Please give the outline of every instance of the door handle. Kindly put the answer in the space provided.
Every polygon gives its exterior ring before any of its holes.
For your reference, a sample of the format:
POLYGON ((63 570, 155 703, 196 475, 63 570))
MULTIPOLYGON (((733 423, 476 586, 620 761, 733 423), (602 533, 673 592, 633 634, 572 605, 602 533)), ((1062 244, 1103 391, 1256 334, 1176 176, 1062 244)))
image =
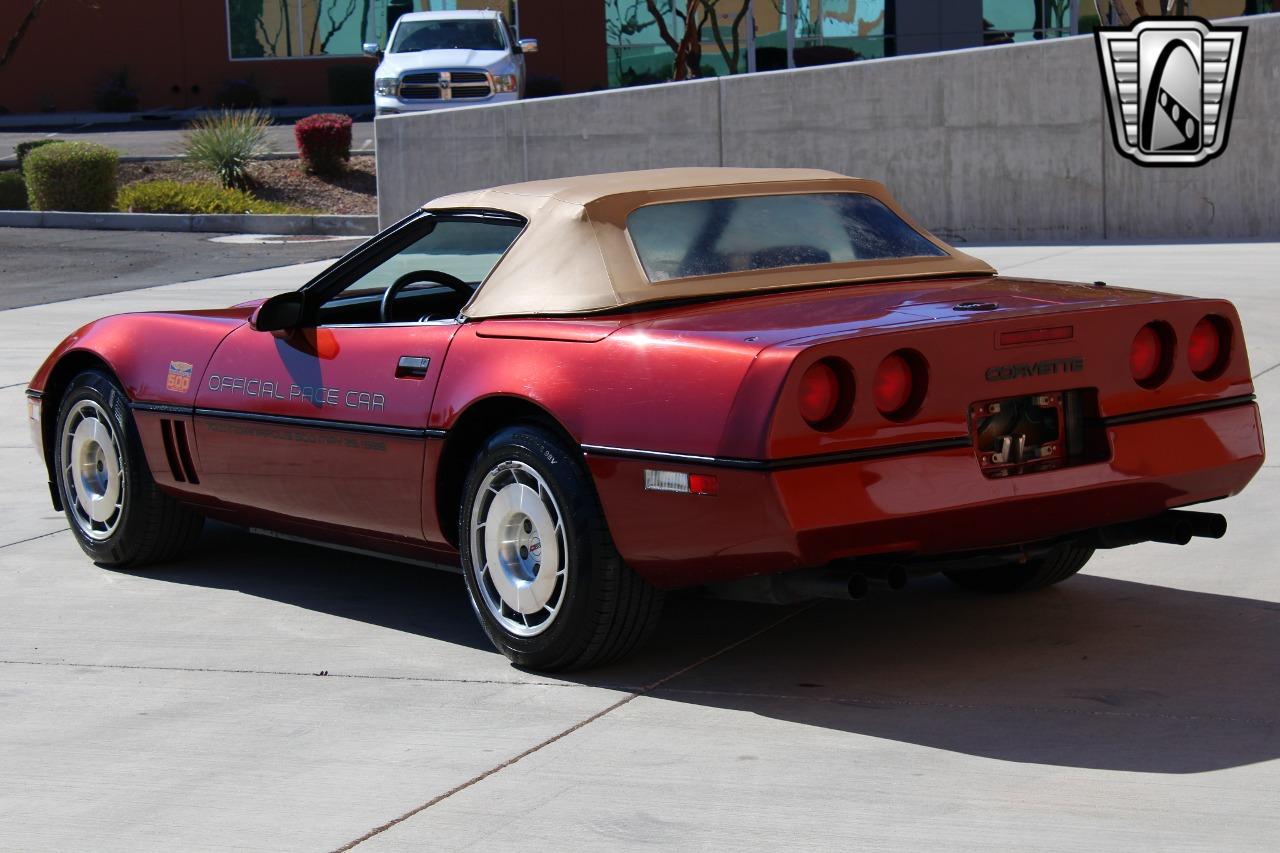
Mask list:
POLYGON ((399 359, 395 374, 396 378, 422 378, 427 375, 431 359, 427 357, 417 356, 403 356, 399 359))

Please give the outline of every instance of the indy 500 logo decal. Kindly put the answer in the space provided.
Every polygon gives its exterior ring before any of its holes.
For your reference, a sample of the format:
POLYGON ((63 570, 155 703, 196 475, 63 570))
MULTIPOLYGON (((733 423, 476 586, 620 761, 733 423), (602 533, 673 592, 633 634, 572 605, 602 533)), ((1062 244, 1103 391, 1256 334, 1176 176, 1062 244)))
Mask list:
POLYGON ((1119 153, 1142 166, 1198 166, 1225 151, 1245 39, 1245 27, 1214 27, 1198 17, 1144 18, 1127 27, 1099 28, 1094 35, 1108 98, 1113 138, 1119 153))

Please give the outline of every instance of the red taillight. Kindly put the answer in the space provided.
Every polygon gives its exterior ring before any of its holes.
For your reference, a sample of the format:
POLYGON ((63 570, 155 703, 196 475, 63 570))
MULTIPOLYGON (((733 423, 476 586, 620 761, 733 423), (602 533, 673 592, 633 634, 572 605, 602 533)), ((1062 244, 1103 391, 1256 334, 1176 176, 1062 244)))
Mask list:
POLYGON ((1219 375, 1224 367, 1229 348, 1228 344, 1229 328, 1222 319, 1214 316, 1206 316, 1200 320, 1192 330, 1188 343, 1188 360, 1190 368, 1197 377, 1203 379, 1211 379, 1219 375))
POLYGON ((1131 374, 1136 382, 1143 387, 1151 388, 1160 384, 1167 377, 1172 349, 1172 333, 1166 330, 1162 324, 1151 323, 1141 328, 1135 336, 1131 344, 1129 359, 1131 374))
POLYGON ((924 389, 917 384, 918 376, 922 371, 917 369, 916 362, 920 359, 906 351, 892 353, 882 361, 875 375, 873 394, 875 405, 881 414, 892 419, 908 416, 924 389))
POLYGON ((810 426, 818 427, 833 417, 840 402, 840 380, 833 366, 825 361, 818 361, 811 365, 801 377, 799 393, 799 406, 801 415, 810 426))

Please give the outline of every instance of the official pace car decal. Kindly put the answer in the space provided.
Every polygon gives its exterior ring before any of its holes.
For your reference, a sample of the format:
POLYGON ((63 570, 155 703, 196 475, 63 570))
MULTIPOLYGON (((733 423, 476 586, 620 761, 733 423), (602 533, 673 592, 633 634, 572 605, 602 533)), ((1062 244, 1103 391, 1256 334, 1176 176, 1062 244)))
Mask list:
POLYGON ((287 385, 271 380, 254 378, 225 376, 214 374, 208 378, 207 386, 209 391, 258 398, 307 402, 316 407, 343 407, 355 410, 374 412, 385 411, 385 396, 379 393, 357 390, 346 390, 334 387, 287 385))
POLYGON ((171 361, 169 366, 166 384, 167 390, 183 394, 189 390, 193 372, 193 364, 179 361, 171 361))

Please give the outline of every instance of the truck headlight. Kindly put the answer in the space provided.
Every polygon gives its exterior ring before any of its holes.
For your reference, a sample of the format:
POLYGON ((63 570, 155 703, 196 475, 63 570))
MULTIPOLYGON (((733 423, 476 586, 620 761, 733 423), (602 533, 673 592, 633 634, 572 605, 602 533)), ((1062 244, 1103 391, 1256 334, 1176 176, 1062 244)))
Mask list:
POLYGON ((508 93, 517 91, 518 87, 518 80, 517 75, 513 74, 493 75, 493 84, 495 93, 508 93))
POLYGON ((375 91, 378 95, 395 97, 398 93, 399 81, 395 76, 390 78, 378 78, 375 82, 375 91))

